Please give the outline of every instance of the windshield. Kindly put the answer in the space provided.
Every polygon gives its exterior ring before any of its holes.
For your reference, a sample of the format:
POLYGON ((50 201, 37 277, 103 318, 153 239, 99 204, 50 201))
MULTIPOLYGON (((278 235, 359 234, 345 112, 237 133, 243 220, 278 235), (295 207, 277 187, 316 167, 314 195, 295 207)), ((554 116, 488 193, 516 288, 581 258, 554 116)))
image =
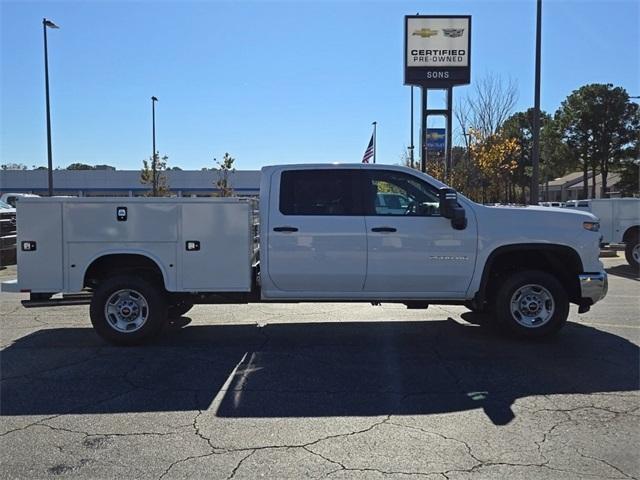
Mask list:
POLYGON ((8 204, 3 201, 0 201, 0 208, 5 209, 13 209, 13 207, 10 207, 12 206, 8 204))

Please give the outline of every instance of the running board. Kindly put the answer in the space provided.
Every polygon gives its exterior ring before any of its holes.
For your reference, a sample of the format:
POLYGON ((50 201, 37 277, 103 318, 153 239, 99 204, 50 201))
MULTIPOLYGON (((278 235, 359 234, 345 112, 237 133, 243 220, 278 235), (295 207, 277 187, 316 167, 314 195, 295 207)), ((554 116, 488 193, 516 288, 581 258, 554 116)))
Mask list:
POLYGON ((35 308, 44 307, 61 306, 90 305, 92 296, 90 293, 79 293, 77 294, 66 294, 61 298, 38 299, 21 301, 21 304, 26 308, 35 308))

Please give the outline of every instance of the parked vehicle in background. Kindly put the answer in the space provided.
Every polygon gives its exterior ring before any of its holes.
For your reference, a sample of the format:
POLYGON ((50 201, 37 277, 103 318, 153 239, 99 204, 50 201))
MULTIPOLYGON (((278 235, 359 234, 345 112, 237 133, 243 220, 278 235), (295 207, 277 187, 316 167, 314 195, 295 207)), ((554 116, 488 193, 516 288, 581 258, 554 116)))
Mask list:
POLYGON ((389 192, 383 193, 378 192, 376 196, 376 201, 375 206, 379 211, 390 214, 401 214, 405 212, 410 200, 402 194, 389 192))
POLYGON ((16 259, 16 209, 5 202, 0 201, 0 266, 2 266, 15 263, 16 259))
POLYGON ((590 211, 590 200, 586 199, 587 200, 569 200, 565 203, 565 207, 568 208, 578 209, 581 210, 590 211))
POLYGON ((14 208, 16 207, 16 202, 21 198, 39 198, 39 195, 26 193, 5 193, 0 196, 0 201, 4 202, 14 208))
POLYGON ((589 211, 600 219, 600 231, 602 235, 602 244, 607 245, 625 244, 625 256, 628 263, 636 269, 640 269, 640 198, 612 198, 608 199, 589 199, 589 211))
POLYGON ((607 275, 599 258, 598 220, 590 213, 557 208, 531 207, 486 207, 465 198, 432 177, 405 167, 377 164, 268 166, 262 169, 258 219, 252 199, 239 198, 29 198, 18 201, 19 226, 18 279, 1 283, 3 291, 30 292, 30 299, 22 302, 27 307, 90 303, 90 317, 96 331, 106 340, 120 344, 140 343, 160 331, 168 319, 182 315, 196 303, 331 302, 401 303, 410 308, 426 308, 431 304, 459 304, 478 312, 492 313, 486 317, 508 332, 530 339, 553 335, 565 324, 572 302, 582 314, 607 294, 607 275), (393 207, 378 201, 390 191, 393 207), (60 299, 51 297, 60 292, 70 294, 60 299), (254 227, 259 220, 260 235, 256 237, 254 227))
POLYGON ((546 207, 558 207, 560 208, 565 207, 565 203, 563 202, 539 202, 538 205, 546 207))

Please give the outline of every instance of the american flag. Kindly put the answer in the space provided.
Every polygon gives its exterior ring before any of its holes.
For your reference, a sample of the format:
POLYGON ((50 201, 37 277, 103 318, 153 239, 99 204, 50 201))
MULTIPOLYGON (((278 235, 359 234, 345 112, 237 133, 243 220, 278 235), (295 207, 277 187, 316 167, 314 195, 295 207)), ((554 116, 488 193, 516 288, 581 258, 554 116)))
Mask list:
POLYGON ((369 161, 374 155, 374 140, 373 133, 370 140, 370 141, 365 151, 362 159, 362 163, 369 163, 369 161))

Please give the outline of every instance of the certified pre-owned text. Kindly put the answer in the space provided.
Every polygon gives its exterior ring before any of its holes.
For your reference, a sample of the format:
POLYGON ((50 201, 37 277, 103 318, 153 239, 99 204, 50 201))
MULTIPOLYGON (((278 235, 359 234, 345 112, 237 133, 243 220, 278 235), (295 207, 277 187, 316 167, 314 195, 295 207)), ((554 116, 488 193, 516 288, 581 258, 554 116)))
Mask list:
POLYGON ((421 62, 450 62, 454 63, 463 61, 466 51, 464 50, 421 50, 415 49, 410 51, 414 61, 421 62))

